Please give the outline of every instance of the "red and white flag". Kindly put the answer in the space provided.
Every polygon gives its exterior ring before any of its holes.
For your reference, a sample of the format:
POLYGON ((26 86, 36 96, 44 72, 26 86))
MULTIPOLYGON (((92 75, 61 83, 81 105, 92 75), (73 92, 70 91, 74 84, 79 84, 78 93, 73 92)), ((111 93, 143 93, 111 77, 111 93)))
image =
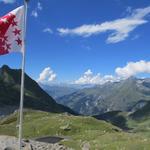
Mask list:
POLYGON ((7 53, 14 52, 21 52, 23 51, 22 47, 23 43, 23 35, 24 17, 24 6, 21 6, 12 11, 6 15, 0 18, 0 55, 9 54, 7 53))

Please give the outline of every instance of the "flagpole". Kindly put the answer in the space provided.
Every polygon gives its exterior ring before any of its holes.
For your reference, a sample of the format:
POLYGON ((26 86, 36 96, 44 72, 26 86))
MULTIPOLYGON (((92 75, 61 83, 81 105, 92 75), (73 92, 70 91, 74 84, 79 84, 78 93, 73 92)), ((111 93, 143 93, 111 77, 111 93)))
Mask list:
POLYGON ((24 79, 25 75, 24 77, 25 73, 25 59, 26 43, 26 31, 27 17, 28 1, 30 0, 24 0, 24 18, 23 16, 24 20, 23 34, 23 38, 22 53, 22 62, 21 77, 21 85, 20 100, 20 104, 19 119, 19 150, 23 149, 22 148, 22 136, 23 130, 22 132, 23 124, 23 110, 24 94, 24 79))

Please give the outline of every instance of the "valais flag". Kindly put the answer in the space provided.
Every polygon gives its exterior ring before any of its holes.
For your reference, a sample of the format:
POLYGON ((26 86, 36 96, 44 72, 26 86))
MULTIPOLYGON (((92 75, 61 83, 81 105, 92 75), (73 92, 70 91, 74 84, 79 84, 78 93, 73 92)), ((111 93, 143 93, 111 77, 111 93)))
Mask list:
POLYGON ((0 19, 0 55, 8 54, 8 53, 17 51, 22 52, 23 39, 23 35, 24 17, 24 6, 21 6, 2 17, 0 19))

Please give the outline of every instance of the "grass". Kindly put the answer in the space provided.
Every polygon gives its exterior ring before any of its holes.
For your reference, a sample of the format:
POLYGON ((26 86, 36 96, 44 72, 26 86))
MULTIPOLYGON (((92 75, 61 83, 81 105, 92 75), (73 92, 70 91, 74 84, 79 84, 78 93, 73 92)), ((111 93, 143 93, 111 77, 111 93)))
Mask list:
MULTIPOLYGON (((144 129, 145 125, 141 123, 134 131, 135 133, 129 133, 125 132, 118 128, 104 121, 98 120, 91 117, 74 116, 65 114, 57 114, 38 111, 26 111, 24 117, 24 125, 23 134, 25 138, 30 138, 48 136, 56 136, 54 135, 63 136, 67 136, 70 138, 67 140, 61 141, 61 143, 67 146, 76 150, 80 150, 86 142, 90 145, 90 150, 149 150, 150 144, 150 134, 145 135, 145 132, 141 131, 140 127, 144 129)), ((10 135, 17 136, 17 131, 16 127, 17 121, 17 116, 18 115, 14 114, 0 121, 0 135, 10 135)), ((134 121, 129 121, 129 126, 132 126, 136 124, 134 121)))

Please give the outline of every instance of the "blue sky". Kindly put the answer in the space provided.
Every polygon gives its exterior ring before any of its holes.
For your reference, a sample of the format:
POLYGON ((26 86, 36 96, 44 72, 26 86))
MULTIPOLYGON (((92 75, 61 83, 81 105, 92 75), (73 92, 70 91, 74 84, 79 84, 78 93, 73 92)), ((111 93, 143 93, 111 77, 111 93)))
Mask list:
MULTIPOLYGON (((150 28, 150 4, 149 0, 105 0, 41 0, 31 1, 29 5, 27 31, 27 44, 26 67, 26 71, 33 79, 38 79, 41 72, 41 76, 40 80, 45 80, 45 82, 52 82, 56 77, 56 81, 64 82, 71 81, 77 81, 77 83, 96 82, 107 78, 112 80, 117 78, 133 75, 150 77, 150 46, 149 42, 150 28), (42 72, 45 68, 47 69, 43 72, 42 72)), ((13 68, 19 68, 21 63, 21 54, 14 53, 0 57, 0 65, 7 64, 13 68)), ((1 0, 0 5, 0 14, 1 16, 21 5, 22 5, 22 1, 5 0, 1 0)))

